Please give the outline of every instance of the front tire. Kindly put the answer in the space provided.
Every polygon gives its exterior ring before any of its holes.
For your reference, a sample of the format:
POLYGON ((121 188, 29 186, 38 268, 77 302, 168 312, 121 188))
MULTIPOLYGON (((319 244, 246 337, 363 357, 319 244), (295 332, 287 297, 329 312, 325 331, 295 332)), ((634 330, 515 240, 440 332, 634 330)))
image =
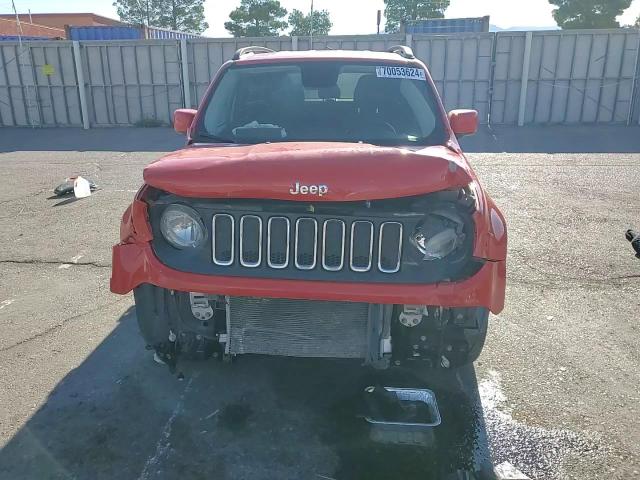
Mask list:
POLYGON ((393 364, 397 366, 414 364, 424 368, 435 368, 454 369, 471 364, 477 360, 481 353, 485 343, 487 333, 489 313, 488 309, 479 307, 463 308, 450 308, 428 307, 421 320, 418 324, 404 324, 400 321, 399 310, 404 306, 398 306, 392 330, 393 358, 393 364))
POLYGON ((168 365, 175 364, 178 356, 188 360, 207 360, 215 354, 223 354, 222 350, 217 338, 219 331, 225 324, 225 318, 203 321, 194 317, 190 306, 189 293, 174 291, 148 284, 144 284, 134 289, 134 297, 136 305, 137 319, 141 334, 148 348, 155 351, 156 355, 168 365))

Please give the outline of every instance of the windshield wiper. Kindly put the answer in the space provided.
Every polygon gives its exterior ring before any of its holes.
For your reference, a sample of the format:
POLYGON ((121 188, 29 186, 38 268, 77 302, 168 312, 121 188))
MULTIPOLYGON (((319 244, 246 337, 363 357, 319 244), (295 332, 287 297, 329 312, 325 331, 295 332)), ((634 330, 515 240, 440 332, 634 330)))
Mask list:
POLYGON ((198 143, 198 142, 207 143, 232 143, 230 144, 236 143, 235 141, 214 135, 206 133, 197 133, 191 141, 198 143))

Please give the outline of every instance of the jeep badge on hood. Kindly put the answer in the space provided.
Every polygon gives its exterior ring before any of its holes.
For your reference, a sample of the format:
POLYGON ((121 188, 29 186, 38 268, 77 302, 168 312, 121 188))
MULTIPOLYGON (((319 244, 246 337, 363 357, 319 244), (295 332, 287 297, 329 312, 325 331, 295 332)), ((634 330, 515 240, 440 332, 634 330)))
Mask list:
POLYGON ((296 182, 295 185, 288 191, 293 195, 299 195, 297 194, 306 195, 317 195, 321 197, 329 192, 328 186, 323 184, 317 185, 306 185, 296 182))

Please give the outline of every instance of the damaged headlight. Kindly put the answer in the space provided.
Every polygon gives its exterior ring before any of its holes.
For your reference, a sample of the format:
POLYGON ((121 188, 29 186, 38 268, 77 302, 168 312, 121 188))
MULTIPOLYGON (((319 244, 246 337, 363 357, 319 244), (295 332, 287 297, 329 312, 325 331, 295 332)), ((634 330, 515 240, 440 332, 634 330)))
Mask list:
POLYGON ((429 214, 421 223, 417 225, 410 239, 415 248, 423 255, 423 260, 429 261, 442 259, 453 253, 465 241, 464 223, 456 212, 438 211, 429 214))
POLYGON ((459 194, 458 203, 465 206, 471 207, 474 211, 478 211, 480 209, 479 200, 479 196, 478 191, 479 187, 477 183, 474 181, 468 185, 460 190, 459 194))
POLYGON ((165 239, 173 246, 179 249, 190 248, 197 248, 203 243, 206 237, 206 230, 198 213, 192 208, 182 205, 175 204, 167 207, 162 215, 160 223, 160 230, 165 239))

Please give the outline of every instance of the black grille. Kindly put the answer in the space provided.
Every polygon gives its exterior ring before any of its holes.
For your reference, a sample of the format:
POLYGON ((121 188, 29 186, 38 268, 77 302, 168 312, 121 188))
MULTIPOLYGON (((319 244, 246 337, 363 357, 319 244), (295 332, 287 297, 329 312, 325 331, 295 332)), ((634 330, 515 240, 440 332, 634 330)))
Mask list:
POLYGON ((457 192, 445 192, 420 197, 356 202, 320 202, 316 203, 273 200, 227 199, 189 199, 161 193, 150 205, 150 218, 154 236, 153 247, 160 262, 179 271, 221 276, 321 281, 424 284, 466 278, 478 270, 483 263, 472 258, 474 231, 473 221, 466 207, 456 204, 457 192), (430 210, 454 209, 465 221, 465 243, 456 254, 442 260, 426 261, 409 239, 429 218, 430 210), (166 206, 175 203, 189 205, 199 213, 208 230, 209 241, 200 248, 177 250, 166 241, 160 229, 160 219, 166 206))
POLYGON ((347 221, 343 219, 304 217, 292 219, 280 216, 266 217, 250 214, 233 216, 215 213, 213 217, 212 261, 217 265, 228 266, 238 262, 241 267, 254 268, 264 266, 276 269, 285 269, 291 262, 298 271, 312 270, 319 268, 333 273, 348 269, 353 272, 368 272, 376 266, 379 273, 396 273, 400 269, 403 238, 403 228, 401 223, 392 221, 381 222, 377 225, 367 220, 357 220, 347 221), (233 238, 238 237, 238 260, 233 259, 233 238), (263 235, 263 224, 267 225, 266 235, 263 235), (263 262, 263 250, 268 261, 263 262), (293 252, 293 262, 290 261, 290 252, 293 252), (379 252, 373 247, 377 241, 379 252))

